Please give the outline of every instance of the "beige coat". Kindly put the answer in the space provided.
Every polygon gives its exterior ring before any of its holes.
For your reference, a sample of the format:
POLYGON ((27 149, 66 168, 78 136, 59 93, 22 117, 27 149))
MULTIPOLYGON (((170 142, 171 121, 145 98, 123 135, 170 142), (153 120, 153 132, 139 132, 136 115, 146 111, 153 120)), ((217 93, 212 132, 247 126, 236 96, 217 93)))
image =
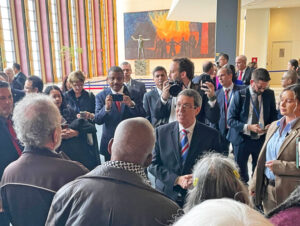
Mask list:
MULTIPOLYGON (((275 187, 276 193, 275 197, 278 205, 284 201, 300 183, 300 169, 296 169, 296 138, 300 136, 300 119, 294 125, 291 130, 289 134, 285 139, 280 148, 277 158, 273 164, 273 172, 275 176, 275 187)), ((269 129, 267 133, 265 141, 258 158, 257 166, 254 173, 252 182, 250 186, 250 191, 255 191, 255 204, 257 205, 261 203, 264 197, 265 192, 264 180, 265 176, 264 176, 266 157, 266 151, 267 143, 278 128, 277 123, 279 121, 276 121, 271 124, 269 129)))

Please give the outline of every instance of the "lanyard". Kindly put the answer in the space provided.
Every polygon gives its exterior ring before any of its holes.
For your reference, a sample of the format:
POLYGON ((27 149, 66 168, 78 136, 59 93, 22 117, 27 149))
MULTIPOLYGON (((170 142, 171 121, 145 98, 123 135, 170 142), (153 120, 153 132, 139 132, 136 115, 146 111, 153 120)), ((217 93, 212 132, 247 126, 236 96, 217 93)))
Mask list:
POLYGON ((259 110, 258 112, 256 108, 254 102, 251 96, 250 97, 253 108, 259 122, 261 107, 261 105, 259 105, 259 109, 258 110, 259 110))

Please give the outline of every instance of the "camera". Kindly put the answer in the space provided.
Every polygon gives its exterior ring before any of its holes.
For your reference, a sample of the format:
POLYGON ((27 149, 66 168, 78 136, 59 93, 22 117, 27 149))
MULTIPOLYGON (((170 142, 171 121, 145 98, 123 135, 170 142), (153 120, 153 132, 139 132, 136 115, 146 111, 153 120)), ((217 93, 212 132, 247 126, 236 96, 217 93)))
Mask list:
POLYGON ((111 94, 113 102, 114 101, 123 101, 123 95, 121 94, 111 94))
POLYGON ((182 90, 183 83, 180 81, 171 81, 170 83, 169 81, 170 87, 169 92, 173 97, 177 97, 178 95, 182 90))

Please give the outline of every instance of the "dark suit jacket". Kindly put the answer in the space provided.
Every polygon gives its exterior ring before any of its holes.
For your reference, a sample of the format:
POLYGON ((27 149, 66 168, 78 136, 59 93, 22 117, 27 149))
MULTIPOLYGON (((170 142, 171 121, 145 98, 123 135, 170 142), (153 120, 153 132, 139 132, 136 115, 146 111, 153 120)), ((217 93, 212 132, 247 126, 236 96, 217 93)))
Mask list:
POLYGON ((83 89, 80 97, 78 98, 76 98, 75 93, 73 90, 74 89, 71 89, 64 94, 65 102, 68 106, 72 108, 72 109, 75 113, 79 113, 81 111, 87 111, 91 113, 94 113, 95 111, 95 98, 94 94, 83 89))
POLYGON ((179 124, 177 121, 158 127, 156 130, 156 139, 155 148, 153 151, 153 159, 151 165, 149 166, 149 170, 156 178, 156 189, 162 192, 175 201, 178 199, 179 193, 183 197, 185 197, 187 191, 178 186, 174 186, 176 178, 182 175, 191 174, 193 166, 196 162, 206 151, 213 150, 220 153, 220 136, 218 131, 199 122, 196 123, 193 133, 192 139, 186 160, 184 165, 182 167, 180 152, 179 129, 179 124))
POLYGON ((18 102, 20 100, 25 96, 25 92, 23 90, 19 90, 17 89, 11 88, 11 91, 13 96, 13 100, 14 104, 18 102))
MULTIPOLYGON (((223 88, 220 89, 216 91, 217 101, 219 105, 220 111, 220 119, 218 123, 216 124, 214 124, 214 128, 215 128, 220 132, 222 136, 226 137, 227 134, 226 133, 225 114, 225 94, 223 88)), ((235 92, 246 87, 238 85, 236 85, 234 84, 232 92, 230 101, 232 100, 235 92)))
POLYGON ((105 99, 107 95, 111 95, 112 93, 110 88, 105 89, 96 96, 95 123, 102 125, 103 123, 102 136, 100 146, 100 153, 106 156, 109 156, 107 149, 107 146, 110 139, 114 137, 114 133, 117 126, 120 122, 126 119, 136 117, 144 117, 145 113, 140 96, 135 90, 128 91, 124 85, 124 94, 130 96, 131 100, 135 101, 135 107, 131 108, 124 104, 121 105, 121 112, 119 112, 115 103, 113 103, 110 111, 105 111, 105 99))
MULTIPOLYGON (((251 75, 254 69, 250 68, 251 67, 246 67, 246 68, 243 78, 242 77, 242 82, 246 85, 250 85, 251 75)), ((237 79, 239 75, 239 71, 237 71, 236 73, 236 77, 237 79)))
POLYGON ((48 217, 46 225, 50 226, 57 225, 85 225, 89 226, 106 225, 114 226, 125 225, 154 226, 168 225, 169 221, 179 208, 176 204, 144 182, 143 178, 139 174, 122 169, 101 165, 89 173, 68 184, 58 191, 54 198, 48 217))
POLYGON ((0 117, 0 162, 0 177, 1 179, 4 170, 10 163, 18 159, 19 156, 11 140, 11 136, 8 129, 6 124, 6 120, 2 117, 0 117))
POLYGON ((142 82, 136 81, 138 80, 131 79, 131 84, 128 88, 127 86, 129 92, 131 92, 133 90, 137 91, 139 93, 141 101, 142 99, 143 101, 143 97, 146 92, 145 84, 142 82))
MULTIPOLYGON (((234 145, 237 145, 243 142, 243 126, 247 123, 248 119, 250 102, 250 98, 251 94, 250 94, 249 85, 246 89, 236 92, 233 100, 232 100, 228 110, 228 124, 230 128, 227 135, 227 139, 234 145)), ((262 94, 264 121, 265 126, 271 123, 277 119, 277 115, 275 99, 274 92, 273 90, 267 89, 262 94)))
MULTIPOLYGON (((214 106, 213 108, 209 105, 207 96, 204 92, 204 91, 200 89, 200 85, 198 84, 192 83, 191 85, 191 89, 193 89, 199 92, 199 93, 202 98, 202 104, 200 112, 197 116, 197 120, 200 122, 205 123, 206 119, 210 121, 212 123, 217 123, 220 117, 220 111, 217 101, 214 106)), ((162 103, 160 98, 159 98, 156 103, 154 113, 155 118, 159 120, 160 119, 169 118, 171 111, 171 109, 172 99, 170 98, 165 105, 162 103)))
POLYGON ((143 100, 143 106, 146 113, 146 117, 151 123, 154 127, 156 127, 160 125, 168 123, 168 118, 156 119, 154 115, 155 115, 154 111, 158 100, 160 99, 160 96, 157 90, 157 88, 155 88, 149 92, 145 93, 143 100))
POLYGON ((27 78, 26 75, 21 72, 20 72, 16 75, 15 76, 12 82, 12 88, 22 90, 24 89, 24 85, 27 78))

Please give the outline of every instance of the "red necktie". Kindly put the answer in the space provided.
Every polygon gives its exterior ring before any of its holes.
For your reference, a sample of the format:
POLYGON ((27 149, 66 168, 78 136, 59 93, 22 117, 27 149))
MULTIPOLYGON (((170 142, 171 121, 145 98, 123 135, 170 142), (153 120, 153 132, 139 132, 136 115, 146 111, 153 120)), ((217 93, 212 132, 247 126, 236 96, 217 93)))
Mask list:
POLYGON ((18 143, 15 131, 14 130, 12 124, 12 122, 9 118, 7 121, 7 126, 10 133, 12 142, 19 156, 22 154, 22 151, 18 144, 18 143))
POLYGON ((228 128, 227 123, 227 111, 229 103, 229 99, 228 95, 230 91, 230 89, 225 89, 225 98, 226 100, 224 104, 225 104, 224 109, 225 107, 225 122, 226 128, 228 128))
POLYGON ((239 75, 238 80, 242 80, 242 77, 243 71, 239 71, 239 75))
POLYGON ((121 102, 119 101, 114 102, 116 103, 117 108, 120 113, 121 111, 121 102))

